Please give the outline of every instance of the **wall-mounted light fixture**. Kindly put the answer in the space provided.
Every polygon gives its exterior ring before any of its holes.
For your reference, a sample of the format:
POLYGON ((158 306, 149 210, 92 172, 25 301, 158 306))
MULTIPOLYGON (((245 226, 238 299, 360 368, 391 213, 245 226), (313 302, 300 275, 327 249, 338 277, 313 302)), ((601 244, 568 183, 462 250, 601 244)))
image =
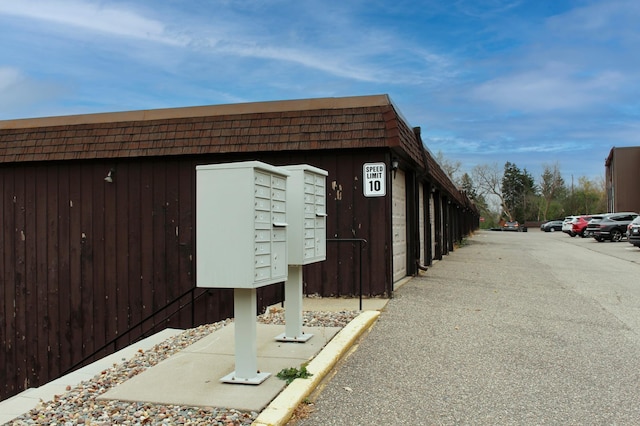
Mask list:
POLYGON ((115 174, 115 169, 113 168, 111 168, 108 173, 106 177, 104 179, 105 182, 109 183, 113 183, 113 178, 115 174))
POLYGON ((399 167, 399 163, 398 159, 394 157, 391 161, 391 170, 393 171, 393 175, 394 179, 395 179, 397 171, 399 167))

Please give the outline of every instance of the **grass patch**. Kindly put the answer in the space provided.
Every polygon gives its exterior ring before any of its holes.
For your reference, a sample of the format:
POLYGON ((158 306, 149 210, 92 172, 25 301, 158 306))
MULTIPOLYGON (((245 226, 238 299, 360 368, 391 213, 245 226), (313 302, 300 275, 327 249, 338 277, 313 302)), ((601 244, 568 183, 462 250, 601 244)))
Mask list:
POLYGON ((464 247, 470 244, 468 238, 464 237, 459 241, 455 244, 459 247, 464 247))

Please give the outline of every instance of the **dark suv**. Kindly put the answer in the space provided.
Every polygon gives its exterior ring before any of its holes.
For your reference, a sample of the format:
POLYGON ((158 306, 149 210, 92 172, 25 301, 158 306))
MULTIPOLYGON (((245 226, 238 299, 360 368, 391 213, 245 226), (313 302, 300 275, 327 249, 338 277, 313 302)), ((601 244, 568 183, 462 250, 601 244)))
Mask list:
POLYGON ((598 224, 604 219, 607 217, 612 215, 614 213, 604 213, 600 214, 592 215, 591 219, 587 225, 587 226, 584 231, 584 235, 587 237, 593 237, 594 235, 594 231, 598 228, 598 224))
POLYGON ((620 213, 614 213, 606 215, 601 220, 594 222, 595 216, 589 224, 587 228, 589 232, 593 231, 593 238, 600 242, 607 240, 615 242, 621 241, 626 235, 627 227, 638 215, 637 213, 629 212, 624 212, 620 213))
POLYGON ((640 216, 637 216, 631 223, 628 227, 627 235, 629 243, 637 247, 640 247, 640 216))

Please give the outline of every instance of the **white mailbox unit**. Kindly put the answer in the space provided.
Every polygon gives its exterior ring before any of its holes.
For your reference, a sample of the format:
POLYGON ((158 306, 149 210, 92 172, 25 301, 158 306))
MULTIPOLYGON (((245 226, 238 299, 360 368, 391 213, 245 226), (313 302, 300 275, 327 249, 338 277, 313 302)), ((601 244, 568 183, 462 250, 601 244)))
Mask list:
POLYGON ((309 165, 294 165, 282 167, 290 173, 287 190, 287 216, 289 220, 288 235, 288 265, 304 265, 326 260, 326 178, 329 172, 309 165))
POLYGON ((256 288, 287 280, 288 273, 287 250, 287 171, 258 161, 196 166, 196 282, 199 287, 234 288, 235 371, 222 378, 223 383, 261 384, 271 373, 259 372, 257 366, 256 327, 256 288))
POLYGON ((223 288, 254 288, 285 281, 287 277, 287 212, 286 204, 288 171, 257 161, 197 166, 196 193, 196 218, 197 286, 223 288))
POLYGON ((297 165, 283 166, 290 174, 287 185, 288 251, 288 278, 285 284, 285 332, 275 337, 279 341, 304 343, 314 335, 302 333, 303 265, 326 260, 326 178, 329 172, 309 165, 297 165))

